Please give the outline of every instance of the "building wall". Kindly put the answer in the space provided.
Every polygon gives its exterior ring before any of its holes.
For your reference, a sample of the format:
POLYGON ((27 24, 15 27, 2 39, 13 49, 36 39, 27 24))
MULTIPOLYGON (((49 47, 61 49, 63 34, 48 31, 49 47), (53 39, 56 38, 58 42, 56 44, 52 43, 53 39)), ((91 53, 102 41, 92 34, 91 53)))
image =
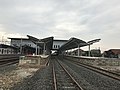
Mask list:
POLYGON ((64 41, 60 40, 62 41, 58 40, 60 41, 53 41, 53 45, 52 49, 56 49, 55 50, 60 48, 61 46, 67 42, 68 41, 64 41))

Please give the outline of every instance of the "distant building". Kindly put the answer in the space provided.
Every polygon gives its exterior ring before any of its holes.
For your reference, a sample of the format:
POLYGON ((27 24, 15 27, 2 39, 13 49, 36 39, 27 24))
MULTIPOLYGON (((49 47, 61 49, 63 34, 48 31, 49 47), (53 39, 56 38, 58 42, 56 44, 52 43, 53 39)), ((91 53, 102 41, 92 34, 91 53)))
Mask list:
POLYGON ((104 57, 111 58, 120 58, 120 49, 111 49, 107 51, 106 51, 103 53, 104 57))

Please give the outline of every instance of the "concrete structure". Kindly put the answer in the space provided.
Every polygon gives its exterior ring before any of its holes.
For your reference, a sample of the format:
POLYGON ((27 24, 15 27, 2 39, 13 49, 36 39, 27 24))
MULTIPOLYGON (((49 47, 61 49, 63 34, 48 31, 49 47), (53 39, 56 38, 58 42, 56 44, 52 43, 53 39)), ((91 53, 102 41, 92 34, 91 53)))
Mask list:
POLYGON ((39 55, 40 56, 20 56, 19 63, 19 65, 25 65, 26 67, 26 65, 30 66, 34 66, 47 65, 47 64, 49 60, 49 55, 48 57, 44 57, 43 59, 43 57, 39 55))

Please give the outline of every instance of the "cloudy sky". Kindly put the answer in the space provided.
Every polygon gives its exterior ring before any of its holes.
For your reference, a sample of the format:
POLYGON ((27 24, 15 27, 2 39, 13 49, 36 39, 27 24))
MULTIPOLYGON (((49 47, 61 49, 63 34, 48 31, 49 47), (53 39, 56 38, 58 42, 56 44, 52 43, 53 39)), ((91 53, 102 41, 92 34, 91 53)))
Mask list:
POLYGON ((39 38, 45 38, 43 37, 53 36, 57 39, 70 39, 68 38, 74 37, 87 41, 98 38, 102 38, 100 42, 93 45, 92 48, 96 48, 100 47, 102 50, 106 50, 112 48, 120 48, 120 0, 0 0, 0 40, 4 39, 7 37, 25 37, 27 34, 32 35, 39 38))

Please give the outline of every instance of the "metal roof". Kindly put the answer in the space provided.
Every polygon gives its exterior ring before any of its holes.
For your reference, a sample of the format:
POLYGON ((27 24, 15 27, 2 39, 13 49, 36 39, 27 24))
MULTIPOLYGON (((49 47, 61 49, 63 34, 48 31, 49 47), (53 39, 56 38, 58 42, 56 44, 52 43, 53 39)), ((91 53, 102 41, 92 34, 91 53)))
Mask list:
POLYGON ((34 43, 37 44, 35 43, 39 41, 40 40, 32 36, 28 35, 27 36, 29 39, 30 40, 34 43))
POLYGON ((28 35, 27 35, 30 40, 34 43, 41 47, 43 47, 45 42, 46 46, 50 48, 51 50, 53 43, 53 37, 49 37, 42 39, 38 39, 32 36, 28 35))
POLYGON ((74 38, 71 38, 67 41, 69 42, 67 42, 58 49, 61 51, 72 49, 77 48, 79 44, 79 47, 82 47, 88 45, 85 41, 79 39, 72 37, 74 38))
POLYGON ((27 38, 12 38, 8 37, 8 39, 15 40, 22 40, 20 39, 25 40, 30 40, 27 38))

